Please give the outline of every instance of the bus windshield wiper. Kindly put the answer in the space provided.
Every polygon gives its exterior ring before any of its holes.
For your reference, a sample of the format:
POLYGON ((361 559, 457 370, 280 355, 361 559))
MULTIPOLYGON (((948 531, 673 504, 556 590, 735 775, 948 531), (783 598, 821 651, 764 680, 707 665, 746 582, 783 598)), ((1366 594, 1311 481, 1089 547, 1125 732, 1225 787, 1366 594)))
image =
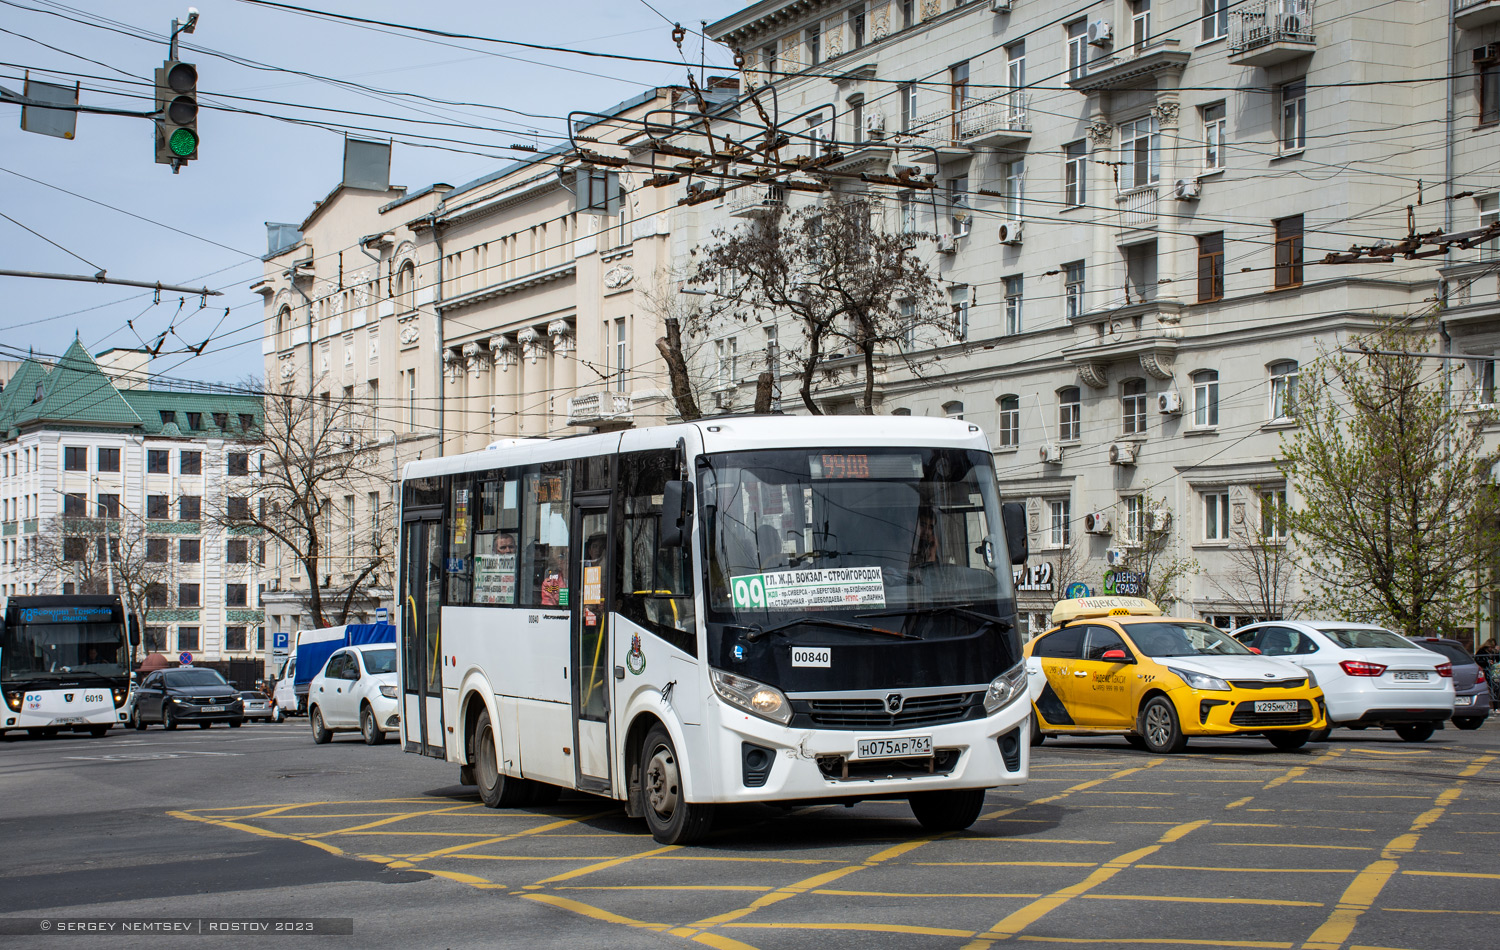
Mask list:
POLYGON ((915 607, 886 611, 855 614, 860 618, 871 618, 905 616, 924 614, 952 613, 985 624, 993 624, 1002 631, 1010 629, 1013 625, 1010 620, 973 610, 971 604, 957 604, 955 605, 937 605, 922 607, 915 607))
POLYGON ((889 629, 837 619, 812 616, 803 616, 766 627, 756 624, 745 625, 737 624, 726 624, 727 628, 746 631, 745 637, 747 641, 753 642, 772 634, 784 634, 787 629, 804 624, 814 624, 837 629, 878 633, 904 639, 924 639, 919 636, 889 629))

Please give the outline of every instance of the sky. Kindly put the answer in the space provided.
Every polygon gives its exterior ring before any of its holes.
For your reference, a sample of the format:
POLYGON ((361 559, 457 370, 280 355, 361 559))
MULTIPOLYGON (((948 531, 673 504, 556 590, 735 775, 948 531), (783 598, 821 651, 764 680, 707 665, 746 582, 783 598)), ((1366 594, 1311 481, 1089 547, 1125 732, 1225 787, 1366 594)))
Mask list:
MULTIPOLYGON (((199 157, 176 174, 155 162, 151 119, 80 113, 74 140, 22 131, 19 105, 0 104, 0 268, 121 278, 221 290, 224 296, 206 298, 120 286, 0 276, 0 359, 61 354, 77 335, 88 350, 162 345, 150 370, 164 379, 236 382, 261 373, 262 300, 248 289, 262 273, 267 221, 299 223, 341 176, 344 135, 394 139, 391 182, 413 191, 437 181, 460 185, 521 157, 509 144, 555 145, 569 110, 606 108, 655 85, 684 82, 686 68, 671 38, 671 20, 693 31, 746 5, 738 0, 559 0, 544 2, 285 0, 290 6, 496 39, 672 61, 676 65, 584 56, 337 21, 241 0, 196 0, 200 15, 194 34, 181 36, 181 58, 199 69, 199 157)), ((143 111, 152 109, 151 75, 165 58, 172 19, 186 20, 188 0, 0 0, 0 86, 20 93, 26 76, 52 83, 82 82, 81 105, 143 111)), ((688 62, 707 62, 732 75, 731 53, 709 42, 703 57, 696 31, 683 43, 688 62)))

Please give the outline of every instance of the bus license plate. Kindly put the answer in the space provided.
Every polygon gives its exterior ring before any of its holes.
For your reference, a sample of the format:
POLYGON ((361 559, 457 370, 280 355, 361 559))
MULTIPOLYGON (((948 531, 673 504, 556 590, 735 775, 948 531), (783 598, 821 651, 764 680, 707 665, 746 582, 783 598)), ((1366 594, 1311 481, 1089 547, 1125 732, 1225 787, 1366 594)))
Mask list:
POLYGON ((1420 671, 1397 671, 1393 673, 1393 679, 1397 681, 1426 681, 1428 678, 1428 674, 1420 671))
POLYGON ((1294 700, 1286 701, 1255 701, 1255 713, 1296 713, 1298 709, 1298 702, 1294 700))
POLYGON ((909 736, 905 737, 857 739, 855 754, 851 758, 862 759, 891 758, 921 756, 930 756, 932 752, 932 740, 930 736, 909 736))
POLYGON ((225 707, 221 705, 209 705, 200 707, 200 712, 220 712, 224 711, 225 707))

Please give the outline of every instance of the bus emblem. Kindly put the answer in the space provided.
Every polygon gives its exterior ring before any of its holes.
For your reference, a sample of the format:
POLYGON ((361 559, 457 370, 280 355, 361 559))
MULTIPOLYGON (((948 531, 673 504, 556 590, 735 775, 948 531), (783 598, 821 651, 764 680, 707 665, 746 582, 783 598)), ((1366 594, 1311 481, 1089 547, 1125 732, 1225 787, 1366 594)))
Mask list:
POLYGON ((888 713, 893 716, 899 714, 904 707, 904 698, 902 694, 898 693, 891 693, 886 696, 884 702, 885 708, 888 713))
POLYGON ((65 693, 64 696, 65 702, 69 703, 73 702, 74 696, 76 694, 70 693, 65 693))
POLYGON ((626 659, 628 668, 632 674, 637 675, 643 672, 646 667, 646 659, 642 651, 640 634, 632 635, 632 645, 626 659))

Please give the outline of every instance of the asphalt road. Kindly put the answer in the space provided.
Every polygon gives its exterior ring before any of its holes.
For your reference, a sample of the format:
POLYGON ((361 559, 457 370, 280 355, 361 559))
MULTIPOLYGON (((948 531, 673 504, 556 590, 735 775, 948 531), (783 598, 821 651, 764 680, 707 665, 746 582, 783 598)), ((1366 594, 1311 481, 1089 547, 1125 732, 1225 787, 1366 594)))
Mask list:
POLYGON ((756 806, 724 813, 705 846, 661 848, 613 802, 573 795, 546 809, 485 810, 448 765, 342 737, 329 746, 313 746, 302 719, 283 724, 10 741, 0 746, 0 947, 552 947, 671 948, 698 944, 725 950, 920 948, 971 950, 1006 944, 1440 950, 1495 947, 1500 918, 1500 722, 1473 733, 1445 730, 1423 745, 1404 744, 1388 733, 1339 731, 1334 742, 1283 755, 1261 740, 1198 741, 1180 756, 1152 757, 1116 741, 1052 740, 1036 751, 1029 785, 991 793, 984 817, 965 834, 925 836, 902 801, 785 810, 756 806), (117 918, 353 918, 352 936, 184 936, 23 932, 36 921, 117 918))

